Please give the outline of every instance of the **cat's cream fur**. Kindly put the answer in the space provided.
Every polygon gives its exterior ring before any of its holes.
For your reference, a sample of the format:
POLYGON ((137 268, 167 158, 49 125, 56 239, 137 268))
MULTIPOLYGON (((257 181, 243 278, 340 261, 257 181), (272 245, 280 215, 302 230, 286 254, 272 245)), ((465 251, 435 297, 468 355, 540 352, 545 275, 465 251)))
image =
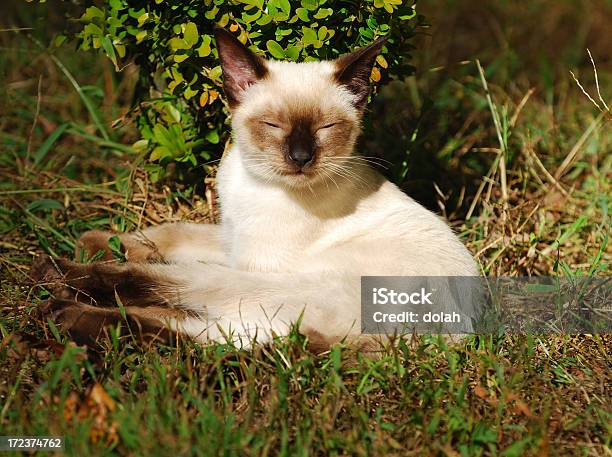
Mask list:
MULTIPOLYGON (((387 181, 354 154, 372 62, 383 45, 382 41, 343 60, 306 63, 266 62, 247 52, 227 31, 216 32, 232 114, 234 145, 221 162, 217 176, 221 218, 221 225, 176 224, 164 225, 121 236, 129 262, 124 266, 64 264, 59 269, 77 271, 103 282, 113 275, 131 276, 138 294, 116 279, 123 301, 136 316, 152 304, 186 312, 179 317, 175 314, 153 313, 152 318, 203 341, 228 338, 245 343, 256 337, 259 342, 287 333, 290 325, 301 319, 301 330, 331 342, 360 333, 360 277, 364 275, 475 276, 479 273, 470 254, 444 222, 387 181), (311 140, 315 152, 311 162, 302 168, 286 157, 294 146, 286 141, 298 122, 305 126, 299 141, 311 140), (168 263, 146 263, 161 258, 168 263)), ((89 253, 103 247, 110 233, 88 232, 80 242, 89 253)), ((54 307, 55 316, 60 318, 66 305, 54 307)), ((67 327, 78 326, 73 315, 67 327)), ((94 285, 78 283, 93 290, 94 285)))

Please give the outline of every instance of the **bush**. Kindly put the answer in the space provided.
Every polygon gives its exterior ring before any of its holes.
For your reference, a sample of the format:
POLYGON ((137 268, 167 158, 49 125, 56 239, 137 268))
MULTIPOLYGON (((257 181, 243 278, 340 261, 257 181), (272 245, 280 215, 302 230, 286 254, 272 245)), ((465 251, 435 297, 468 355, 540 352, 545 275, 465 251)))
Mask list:
POLYGON ((255 51, 269 58, 302 61, 333 58, 369 43, 379 36, 389 34, 390 38, 372 73, 372 79, 383 84, 393 76, 404 77, 414 72, 409 63, 412 37, 423 18, 416 14, 415 3, 402 0, 302 0, 298 2, 286 0, 104 0, 103 7, 89 6, 80 19, 82 27, 77 33, 80 50, 99 49, 113 62, 118 72, 132 59, 139 65, 140 71, 135 110, 142 139, 133 145, 139 150, 150 152, 149 170, 154 181, 162 176, 166 165, 171 162, 185 162, 194 167, 220 155, 229 142, 229 131, 226 120, 228 112, 221 87, 221 71, 212 33, 215 24, 228 28, 255 51))

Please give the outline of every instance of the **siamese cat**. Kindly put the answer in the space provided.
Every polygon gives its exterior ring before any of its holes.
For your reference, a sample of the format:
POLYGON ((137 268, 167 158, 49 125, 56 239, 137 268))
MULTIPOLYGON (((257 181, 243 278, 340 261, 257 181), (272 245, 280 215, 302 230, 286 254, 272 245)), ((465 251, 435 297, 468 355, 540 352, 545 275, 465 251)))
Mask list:
MULTIPOLYGON (((369 79, 374 61, 387 40, 383 38, 337 60, 300 63, 265 60, 249 50, 227 30, 217 29, 214 34, 224 76, 224 89, 230 107, 234 143, 221 162, 216 179, 222 222, 218 225, 186 223, 166 224, 119 236, 125 248, 127 263, 99 262, 84 264, 46 257, 33 266, 33 277, 57 285, 43 311, 70 331, 77 341, 93 340, 105 325, 127 320, 142 335, 186 334, 200 341, 231 340, 240 344, 266 343, 275 335, 286 335, 298 321, 302 333, 323 346, 360 334, 360 277, 365 275, 414 276, 478 276, 474 259, 445 222, 410 198, 371 168, 354 150, 370 88, 369 79)), ((91 231, 80 237, 79 246, 90 256, 101 250, 111 259, 107 242, 112 233, 91 231)))

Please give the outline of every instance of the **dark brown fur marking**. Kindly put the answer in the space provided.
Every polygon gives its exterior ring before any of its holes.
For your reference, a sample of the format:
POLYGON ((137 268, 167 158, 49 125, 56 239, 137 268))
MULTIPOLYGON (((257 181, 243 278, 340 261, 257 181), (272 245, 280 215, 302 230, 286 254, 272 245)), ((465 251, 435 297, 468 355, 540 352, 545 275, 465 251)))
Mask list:
POLYGON ((217 26, 214 31, 216 44, 223 71, 224 81, 224 91, 228 100, 230 107, 235 107, 239 103, 241 94, 248 86, 253 84, 258 80, 266 77, 268 70, 264 60, 252 52, 243 44, 229 31, 217 26))
POLYGON ((342 56, 335 61, 338 70, 335 75, 336 81, 347 88, 357 96, 355 104, 357 108, 363 109, 367 100, 370 90, 370 76, 374 62, 380 52, 388 37, 382 37, 366 47, 361 48, 349 54, 342 56))
POLYGON ((289 172, 295 172, 300 168, 287 159, 291 146, 290 141, 293 134, 298 130, 302 131, 303 135, 309 135, 315 154, 309 168, 314 168, 322 158, 331 157, 335 155, 347 155, 346 149, 351 145, 354 130, 359 128, 358 124, 345 119, 342 112, 338 110, 331 110, 327 112, 322 112, 320 106, 286 106, 286 112, 279 112, 268 110, 249 117, 246 122, 252 140, 259 150, 264 151, 267 162, 279 169, 283 169, 289 172), (265 124, 262 120, 276 124, 281 128, 276 129, 265 124), (335 124, 323 132, 319 132, 320 128, 331 124, 335 124))
POLYGON ((97 306, 115 306, 118 298, 124 306, 139 306, 162 305, 167 303, 168 299, 163 292, 179 288, 177 284, 172 284, 168 279, 162 280, 149 274, 136 264, 97 263, 89 264, 82 264, 64 260, 47 257, 33 265, 31 275, 36 282, 44 282, 52 289, 55 296, 62 299, 71 299, 79 301, 88 301, 97 306))
POLYGON ((139 315, 136 310, 127 309, 125 319, 118 308, 102 308, 71 300, 53 298, 47 301, 40 309, 43 318, 48 316, 63 329, 79 344, 94 345, 97 339, 108 331, 108 327, 121 325, 121 336, 131 335, 144 342, 157 341, 169 343, 175 340, 176 335, 164 325, 161 314, 159 319, 139 315))
POLYGON ((46 256, 39 259, 33 264, 30 275, 35 282, 52 290, 53 297, 45 302, 39 309, 41 315, 45 318, 49 317, 67 331, 77 343, 91 345, 111 326, 121 325, 121 335, 132 335, 141 340, 171 342, 175 337, 175 333, 166 326, 169 320, 175 321, 183 319, 187 314, 179 309, 167 306, 167 299, 158 290, 167 290, 169 294, 174 286, 168 281, 163 282, 147 273, 138 265, 107 263, 81 264, 60 259, 54 259, 46 256), (117 305, 117 296, 123 305, 124 317, 121 309, 117 305))
POLYGON ((308 339, 307 344, 308 350, 314 354, 321 354, 325 352, 330 350, 331 346, 337 341, 332 339, 327 338, 321 333, 313 329, 301 329, 301 332, 306 335, 308 339))

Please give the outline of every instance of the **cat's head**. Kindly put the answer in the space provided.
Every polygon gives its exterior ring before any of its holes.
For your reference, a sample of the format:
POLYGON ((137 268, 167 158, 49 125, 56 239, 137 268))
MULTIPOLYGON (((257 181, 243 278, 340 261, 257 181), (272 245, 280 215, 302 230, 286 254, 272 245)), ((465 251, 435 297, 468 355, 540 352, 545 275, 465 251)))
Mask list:
POLYGON ((382 38, 370 45, 332 61, 298 63, 265 60, 252 52, 225 29, 216 28, 215 35, 224 76, 224 89, 232 114, 232 128, 246 167, 253 173, 266 180, 285 183, 291 186, 309 185, 313 182, 344 173, 343 164, 349 160, 360 131, 360 123, 370 90, 369 79, 373 64, 386 40, 382 38))

